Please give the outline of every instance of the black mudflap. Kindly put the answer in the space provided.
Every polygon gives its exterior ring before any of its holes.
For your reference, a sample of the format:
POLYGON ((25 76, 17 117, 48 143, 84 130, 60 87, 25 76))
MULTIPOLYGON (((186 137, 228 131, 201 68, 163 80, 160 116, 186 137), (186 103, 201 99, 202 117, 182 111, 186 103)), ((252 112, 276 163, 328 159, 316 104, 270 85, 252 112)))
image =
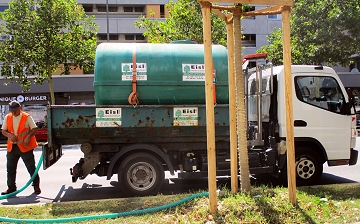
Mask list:
POLYGON ((48 143, 47 143, 42 146, 43 156, 43 169, 45 170, 57 162, 63 154, 62 151, 62 146, 54 145, 51 147, 48 146, 48 143))

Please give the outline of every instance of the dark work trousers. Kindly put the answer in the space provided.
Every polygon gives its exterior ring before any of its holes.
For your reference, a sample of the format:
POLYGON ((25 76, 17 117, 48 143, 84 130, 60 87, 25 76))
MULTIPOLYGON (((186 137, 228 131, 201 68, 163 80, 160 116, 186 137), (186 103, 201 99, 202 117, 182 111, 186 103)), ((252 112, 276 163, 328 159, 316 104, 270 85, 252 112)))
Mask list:
MULTIPOLYGON (((21 152, 19 148, 16 144, 13 144, 12 150, 11 152, 7 152, 7 182, 8 188, 12 189, 16 189, 16 181, 17 165, 20 157, 21 157, 30 175, 30 177, 32 176, 36 169, 35 164, 35 158, 32 150, 25 153, 21 152)), ((36 186, 40 185, 39 184, 39 175, 37 175, 33 181, 33 185, 36 186)))

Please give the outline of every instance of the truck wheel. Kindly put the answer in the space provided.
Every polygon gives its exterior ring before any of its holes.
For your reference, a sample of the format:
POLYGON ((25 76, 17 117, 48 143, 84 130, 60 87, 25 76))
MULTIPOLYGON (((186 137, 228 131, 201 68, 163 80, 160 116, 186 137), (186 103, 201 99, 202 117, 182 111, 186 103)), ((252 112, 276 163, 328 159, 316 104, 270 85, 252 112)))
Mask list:
POLYGON ((323 171, 323 165, 321 161, 322 161, 319 155, 315 152, 309 148, 305 147, 301 147, 297 149, 295 154, 296 156, 295 160, 296 178, 297 185, 310 185, 317 181, 321 176, 323 171))
MULTIPOLYGON (((322 161, 319 155, 315 152, 309 148, 305 147, 300 147, 296 149, 295 156, 295 162, 296 184, 298 186, 302 186, 311 185, 315 183, 321 176, 323 171, 323 166, 322 161)), ((282 183, 287 187, 287 165, 286 163, 283 169, 281 169, 280 177, 279 177, 282 183)))
POLYGON ((127 157, 125 159, 121 164, 118 171, 118 179, 119 185, 121 189, 126 195, 131 196, 142 196, 153 195, 157 194, 163 185, 164 180, 165 176, 163 167, 159 160, 151 154, 145 153, 137 153, 139 154, 134 154, 127 157))

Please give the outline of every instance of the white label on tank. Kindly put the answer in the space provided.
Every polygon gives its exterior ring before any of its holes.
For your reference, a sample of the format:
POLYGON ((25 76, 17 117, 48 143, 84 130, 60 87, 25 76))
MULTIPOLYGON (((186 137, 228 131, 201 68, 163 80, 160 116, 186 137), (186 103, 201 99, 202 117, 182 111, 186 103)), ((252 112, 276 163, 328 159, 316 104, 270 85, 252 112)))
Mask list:
POLYGON ((183 80, 184 81, 205 81, 205 65, 203 64, 182 64, 183 80))
POLYGON ((96 127, 117 127, 121 126, 122 123, 121 108, 96 108, 96 127))
MULTIPOLYGON (((122 81, 131 81, 132 79, 133 74, 132 71, 133 63, 121 63, 122 79, 122 81)), ((136 80, 139 81, 146 81, 147 79, 147 64, 145 63, 136 63, 136 80)))
POLYGON ((198 108, 196 107, 184 107, 180 108, 174 108, 173 111, 173 115, 174 119, 173 124, 175 126, 198 126, 198 108))

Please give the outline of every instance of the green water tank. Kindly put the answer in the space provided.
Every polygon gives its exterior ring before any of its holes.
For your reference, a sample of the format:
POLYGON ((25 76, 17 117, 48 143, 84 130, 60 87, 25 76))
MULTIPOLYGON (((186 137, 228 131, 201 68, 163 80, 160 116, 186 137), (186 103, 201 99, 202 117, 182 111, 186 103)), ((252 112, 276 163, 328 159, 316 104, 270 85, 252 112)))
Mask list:
MULTIPOLYGON (((142 105, 170 105, 193 104, 205 104, 205 91, 204 46, 200 44, 177 43, 169 44, 127 43, 103 43, 98 46, 96 51, 94 83, 95 97, 96 105, 129 105, 128 98, 133 91, 133 76, 132 69, 133 61, 136 61, 136 91, 138 95, 138 102, 142 105), (136 58, 132 57, 135 53, 136 58)), ((218 45, 213 45, 212 50, 214 66, 216 73, 216 102, 228 104, 228 83, 227 50, 224 46, 218 45)))

